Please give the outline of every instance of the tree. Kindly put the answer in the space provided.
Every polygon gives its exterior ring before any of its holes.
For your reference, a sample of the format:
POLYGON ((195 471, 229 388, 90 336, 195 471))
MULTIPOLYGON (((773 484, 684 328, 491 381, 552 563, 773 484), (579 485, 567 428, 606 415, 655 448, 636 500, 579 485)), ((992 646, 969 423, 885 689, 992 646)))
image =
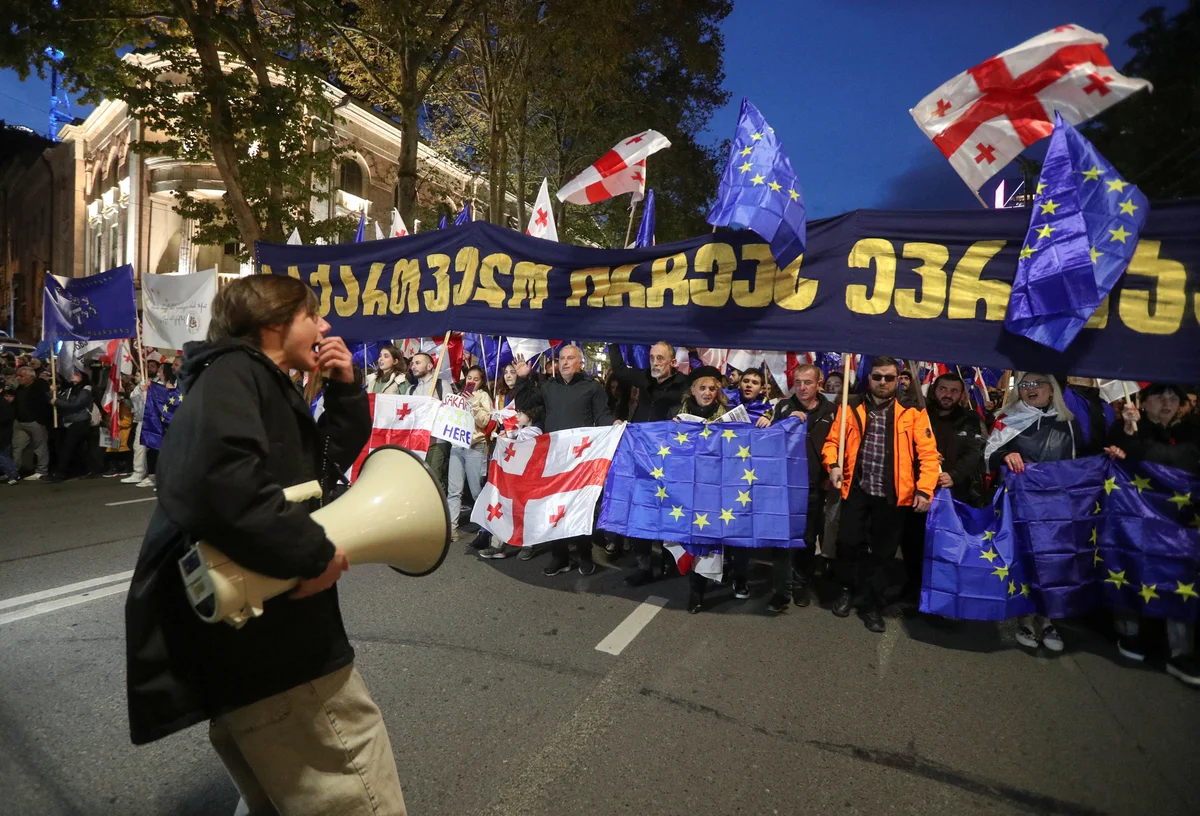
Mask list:
POLYGON ((1139 93, 1102 113, 1086 131, 1087 136, 1104 156, 1151 199, 1200 195, 1200 80, 1200 49, 1200 0, 1192 0, 1185 10, 1168 20, 1162 7, 1149 8, 1141 17, 1144 28, 1129 38, 1128 43, 1135 51, 1133 58, 1122 68, 1124 72, 1153 82, 1154 91, 1139 93))
POLYGON ((322 73, 328 69, 312 55, 326 33, 318 18, 312 26, 302 9, 264 0, 113 0, 64 1, 60 10, 52 0, 24 0, 13 15, 14 25, 0 33, 0 64, 16 69, 23 77, 33 70, 44 76, 50 64, 49 44, 62 53, 53 55, 68 85, 90 103, 108 97, 126 102, 132 116, 167 139, 138 142, 140 153, 214 163, 226 190, 218 201, 180 193, 176 210, 199 224, 196 241, 210 245, 238 239, 248 249, 259 238, 280 242, 297 226, 310 235, 336 235, 346 218, 318 222, 310 215, 314 175, 326 179, 338 150, 329 142, 332 109, 323 92, 322 73))

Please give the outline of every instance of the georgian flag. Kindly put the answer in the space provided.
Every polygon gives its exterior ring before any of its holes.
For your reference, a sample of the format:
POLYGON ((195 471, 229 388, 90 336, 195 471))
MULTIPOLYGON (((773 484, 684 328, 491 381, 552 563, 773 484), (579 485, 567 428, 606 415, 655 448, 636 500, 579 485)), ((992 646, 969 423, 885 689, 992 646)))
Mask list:
POLYGON ((1152 88, 1148 81, 1124 76, 1115 70, 1105 52, 1107 38, 1070 23, 1039 35, 952 78, 909 110, 917 124, 947 158, 969 187, 975 190, 1016 157, 1026 147, 1051 134, 1056 110, 1069 123, 1077 126, 1139 90, 1152 88))
POLYGON ((530 216, 530 220, 526 230, 526 234, 535 237, 553 241, 558 241, 557 231, 552 207, 548 190, 548 180, 544 178, 530 216))
POLYGON ((373 221, 374 228, 375 240, 381 240, 385 237, 379 224, 377 220, 373 221))
POLYGON ((119 445, 120 433, 119 400, 120 376, 133 374, 133 361, 128 340, 113 340, 108 342, 105 355, 102 359, 110 366, 109 377, 102 400, 102 409, 109 419, 109 432, 119 445))
POLYGON ((403 237, 408 235, 408 231, 397 209, 393 208, 392 213, 392 220, 389 233, 389 237, 403 237))
POLYGON ((406 396, 380 393, 368 395, 372 421, 372 434, 352 466, 350 474, 350 482, 356 480, 366 457, 372 450, 387 445, 395 445, 406 448, 424 459, 430 445, 431 433, 442 403, 435 397, 406 396))
POLYGON ((557 193, 558 200, 583 205, 595 203, 626 193, 632 193, 634 202, 639 201, 644 197, 645 183, 645 159, 650 155, 671 145, 666 137, 654 130, 648 130, 622 141, 560 189, 557 193))
POLYGON ((720 581, 723 576, 723 551, 719 549, 704 556, 696 556, 688 552, 680 544, 664 544, 665 547, 675 559, 677 568, 681 575, 686 575, 690 571, 715 581, 720 581))
POLYGON ((587 427, 542 434, 531 440, 499 440, 489 466, 488 480, 474 506, 472 520, 503 541, 518 547, 592 534, 596 503, 601 496, 608 470, 624 431, 624 425, 604 427, 587 427))

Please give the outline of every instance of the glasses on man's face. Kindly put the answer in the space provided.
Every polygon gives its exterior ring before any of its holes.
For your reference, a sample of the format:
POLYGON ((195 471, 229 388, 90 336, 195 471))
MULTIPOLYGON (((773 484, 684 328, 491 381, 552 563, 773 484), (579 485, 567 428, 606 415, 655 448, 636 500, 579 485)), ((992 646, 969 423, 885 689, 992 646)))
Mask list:
POLYGON ((871 379, 876 382, 885 382, 890 383, 897 380, 897 375, 893 374, 871 374, 871 379))
POLYGON ((1046 381, 1023 381, 1018 384, 1018 388, 1029 390, 1035 390, 1044 386, 1048 386, 1050 384, 1046 381))

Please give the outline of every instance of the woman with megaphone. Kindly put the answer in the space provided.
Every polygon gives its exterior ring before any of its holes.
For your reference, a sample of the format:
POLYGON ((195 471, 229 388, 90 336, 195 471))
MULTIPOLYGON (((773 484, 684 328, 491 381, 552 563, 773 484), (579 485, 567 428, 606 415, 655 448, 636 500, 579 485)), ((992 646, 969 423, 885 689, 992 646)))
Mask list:
POLYGON ((309 286, 287 276, 254 275, 231 282, 214 299, 207 341, 186 347, 178 384, 185 395, 157 460, 158 503, 143 544, 126 604, 128 705, 133 743, 145 744, 204 720, 210 720, 210 739, 251 813, 405 814, 405 805, 384 720, 353 665, 354 655, 343 626, 335 584, 350 563, 310 514, 311 506, 286 501, 284 487, 317 480, 324 497, 368 441, 372 424, 367 398, 345 342, 332 336, 309 286), (301 579, 295 591, 266 601, 264 613, 240 627, 204 622, 191 608, 177 562, 194 543, 204 540, 247 569, 275 579, 301 579), (315 422, 289 371, 319 372, 325 380, 323 415, 315 422))

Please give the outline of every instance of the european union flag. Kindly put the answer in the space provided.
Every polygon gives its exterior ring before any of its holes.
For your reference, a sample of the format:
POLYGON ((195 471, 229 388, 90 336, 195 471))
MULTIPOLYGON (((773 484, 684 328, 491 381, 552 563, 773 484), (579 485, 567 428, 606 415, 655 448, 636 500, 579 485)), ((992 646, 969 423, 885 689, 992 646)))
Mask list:
POLYGON ((438 228, 439 230, 447 228, 448 223, 447 220, 447 216, 443 215, 440 220, 438 228))
POLYGON ((639 369, 645 369, 650 367, 649 356, 650 345, 631 345, 623 344, 619 346, 622 357, 626 365, 639 369))
POLYGON ((744 423, 711 423, 665 422, 630 424, 626 429, 607 477, 599 523, 600 528, 631 536, 679 543, 699 553, 725 545, 748 547, 803 547, 808 493, 805 426, 794 418, 761 430, 744 423))
POLYGON ((359 366, 364 372, 373 367, 378 359, 380 350, 379 342, 362 343, 352 347, 352 359, 355 365, 359 366))
POLYGON ((142 422, 140 432, 142 444, 148 448, 157 450, 161 447, 163 432, 173 416, 175 408, 183 399, 177 390, 168 389, 163 383, 152 382, 147 390, 142 422))
POLYGON ((489 380, 495 380, 507 365, 513 361, 513 355, 507 340, 501 337, 479 334, 463 333, 463 350, 480 359, 480 365, 485 369, 489 380))
POLYGON ((785 268, 804 252, 806 241, 806 211, 796 174, 774 131, 755 107, 744 97, 729 159, 721 179, 716 200, 706 220, 710 225, 749 228, 768 241, 778 267, 785 268))
POLYGON ((1149 207, 1145 196, 1114 169, 1082 135, 1056 113, 1056 122, 1035 195, 1029 229, 1023 245, 1005 319, 1006 329, 1061 352, 1068 347, 1113 287, 1132 259, 1149 207))
POLYGON ((43 341, 71 340, 80 341, 128 338, 136 336, 138 323, 132 266, 127 264, 99 274, 80 278, 65 278, 54 275, 46 275, 43 293, 43 341))
POLYGON ((454 225, 458 226, 470 223, 472 219, 471 209, 469 200, 463 204, 465 205, 454 221, 454 225))
POLYGON ((654 190, 650 189, 646 193, 642 220, 641 220, 634 244, 635 248, 647 248, 655 245, 655 231, 656 219, 654 190))
POLYGON ((364 241, 365 225, 365 209, 360 210, 360 219, 357 228, 354 243, 361 243, 364 241))

